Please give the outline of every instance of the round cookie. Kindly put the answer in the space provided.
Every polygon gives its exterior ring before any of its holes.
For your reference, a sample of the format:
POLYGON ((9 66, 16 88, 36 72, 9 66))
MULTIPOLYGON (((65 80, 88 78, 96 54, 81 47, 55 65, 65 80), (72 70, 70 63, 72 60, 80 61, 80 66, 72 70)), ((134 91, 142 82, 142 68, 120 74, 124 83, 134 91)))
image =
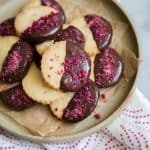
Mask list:
POLYGON ((41 0, 42 4, 43 5, 51 7, 55 9, 62 14, 62 19, 65 24, 65 22, 66 19, 64 11, 61 5, 55 0, 41 0))
POLYGON ((65 22, 66 19, 64 11, 62 7, 57 1, 53 0, 30 0, 30 2, 29 0, 23 8, 24 9, 28 9, 34 7, 43 6, 41 5, 46 6, 53 8, 59 12, 62 13, 63 21, 65 22))
POLYGON ((39 43, 44 41, 47 39, 52 39, 57 32, 62 28, 63 22, 63 18, 61 13, 54 9, 50 7, 46 6, 40 6, 36 7, 32 7, 28 9, 24 9, 16 16, 15 25, 16 30, 18 34, 22 36, 22 38, 23 38, 33 43, 39 43))
POLYGON ((56 42, 61 41, 66 41, 71 42, 75 44, 77 44, 81 46, 83 49, 85 46, 85 38, 82 32, 77 28, 73 26, 70 26, 66 28, 57 33, 55 40, 56 42))
POLYGON ((115 49, 111 48, 105 48, 107 49, 102 49, 104 50, 100 53, 102 54, 97 54, 95 58, 94 65, 94 72, 95 82, 99 87, 100 88, 109 87, 115 85, 117 83, 121 76, 123 71, 123 64, 121 59, 119 55, 115 49))
POLYGON ((75 93, 73 97, 64 111, 63 116, 63 120, 71 122, 77 122, 82 120, 89 116, 92 113, 96 106, 99 99, 99 89, 94 82, 90 81, 85 85, 80 89, 80 90, 75 93))
POLYGON ((35 101, 43 104, 49 104, 56 100, 56 99, 60 99, 63 95, 63 92, 59 91, 57 91, 51 88, 47 85, 43 79, 40 71, 36 66, 34 63, 33 63, 30 68, 27 75, 25 77, 22 81, 22 85, 24 90, 27 95, 35 101))
POLYGON ((107 47, 110 43, 111 41, 113 32, 111 24, 105 19, 97 15, 86 15, 85 17, 86 23, 87 21, 88 26, 90 29, 96 42, 98 49, 100 50, 107 47))
MULTIPOLYGON (((18 40, 19 42, 19 38, 15 36, 0 36, 0 71, 1 71, 3 64, 3 63, 7 56, 10 49, 11 49, 12 45, 14 45, 18 40)), ((18 83, 8 84, 1 81, 0 82, 0 92, 7 90, 13 87, 14 87, 20 83, 18 83)))
POLYGON ((23 87, 19 85, 19 86, 14 87, 2 92, 0 92, 0 98, 6 105, 7 106, 11 109, 17 111, 21 111, 31 107, 32 106, 34 102, 26 95, 22 88, 23 87))
POLYGON ((81 47, 69 42, 62 41, 54 44, 44 53, 42 57, 42 61, 41 68, 42 74, 45 80, 52 88, 56 89, 60 89, 60 88, 67 91, 76 91, 80 89, 88 80, 89 75, 90 71, 90 61, 88 56, 84 50, 81 47))
MULTIPOLYGON (((26 42, 21 40, 18 41, 18 39, 14 37, 13 36, 13 40, 15 39, 16 41, 16 43, 13 43, 14 41, 11 43, 9 42, 3 43, 4 48, 0 49, 6 52, 2 52, 3 56, 3 62, 1 62, 0 79, 2 81, 6 83, 15 83, 21 81, 26 74, 32 61, 33 51, 32 47, 26 42), (9 47, 8 46, 7 43, 9 43, 9 47), (6 44, 7 46, 4 45, 6 44), (9 49, 7 48, 11 48, 9 49)), ((8 40, 12 37, 6 37, 2 40, 8 40)), ((1 44, 0 46, 1 48, 1 44)))
POLYGON ((4 21, 0 24, 0 35, 4 36, 11 35, 16 35, 15 27, 14 26, 14 22, 15 18, 12 18, 8 19, 4 21))
POLYGON ((93 37, 92 33, 89 28, 84 18, 85 17, 79 17, 79 18, 72 20, 70 24, 68 25, 66 25, 66 27, 71 26, 73 26, 79 29, 83 34, 85 38, 85 50, 89 56, 95 56, 98 52, 99 54, 99 51, 97 47, 96 43, 93 37))

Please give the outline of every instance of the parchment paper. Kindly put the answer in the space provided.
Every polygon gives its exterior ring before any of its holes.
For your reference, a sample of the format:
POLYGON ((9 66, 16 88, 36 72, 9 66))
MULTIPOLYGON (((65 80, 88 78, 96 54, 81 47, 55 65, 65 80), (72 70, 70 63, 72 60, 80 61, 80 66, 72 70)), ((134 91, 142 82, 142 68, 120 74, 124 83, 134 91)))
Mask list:
MULTIPOLYGON (((125 44, 129 39, 130 36, 128 34, 130 31, 127 24, 122 21, 112 10, 113 9, 109 10, 109 6, 102 0, 76 0, 78 1, 70 0, 58 0, 63 6, 69 21, 79 16, 89 13, 95 13, 103 16, 107 18, 112 23, 113 29, 113 37, 111 47, 117 48, 118 53, 119 52, 124 64, 124 71, 123 76, 116 86, 110 88, 104 89, 100 89, 100 93, 106 93, 106 100, 100 98, 99 102, 94 112, 86 119, 78 123, 72 124, 63 122, 58 120, 50 114, 50 109, 46 106, 40 105, 36 105, 29 109, 21 112, 17 112, 9 110, 2 104, 0 104, 0 111, 5 114, 9 116, 13 119, 18 123, 31 131, 31 134, 43 136, 60 135, 66 135, 80 132, 92 127, 99 123, 108 117, 115 109, 119 107, 119 106, 125 98, 129 91, 134 79, 134 75, 136 74, 139 61, 134 54, 130 48, 134 48, 129 44, 125 44), (103 119, 97 120, 92 116, 96 113, 100 113, 103 119)), ((12 10, 13 12, 13 7, 12 10)))

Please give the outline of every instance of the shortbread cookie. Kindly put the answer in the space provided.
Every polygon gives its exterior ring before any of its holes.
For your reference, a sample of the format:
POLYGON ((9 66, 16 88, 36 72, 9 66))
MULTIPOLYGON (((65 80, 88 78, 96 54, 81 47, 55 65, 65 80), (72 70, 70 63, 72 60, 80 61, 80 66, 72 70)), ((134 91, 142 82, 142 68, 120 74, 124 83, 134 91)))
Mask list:
POLYGON ((99 89, 94 82, 90 81, 78 91, 75 94, 71 100, 67 107, 64 111, 63 116, 63 120, 73 122, 81 121, 82 120, 89 116, 93 111, 95 108, 99 99, 99 89))
POLYGON ((55 101, 50 104, 50 108, 54 116, 55 116, 59 119, 62 119, 65 108, 67 108, 68 105, 72 98, 73 98, 74 94, 72 91, 72 93, 70 92, 65 92, 67 93, 63 93, 65 94, 59 99, 55 101))
MULTIPOLYGON (((0 48, 1 46, 4 46, 4 47, 2 47, 2 50, 6 51, 6 52, 2 52, 2 54, 4 54, 3 56, 0 57, 3 57, 2 67, 1 67, 1 71, 0 71, 0 80, 6 83, 15 83, 21 81, 24 77, 28 71, 29 67, 32 61, 33 51, 32 47, 27 42, 21 40, 17 41, 19 39, 15 38, 15 40, 14 40, 14 38, 13 38, 13 42, 12 43, 8 42, 9 44, 12 44, 13 43, 13 45, 10 46, 10 45, 9 45, 9 47, 4 45, 4 43, 2 45, 0 45, 0 48), (17 41, 15 44, 14 41, 17 41), (10 48, 10 49, 7 49, 7 48, 10 48), (6 56, 6 53, 7 53, 7 56, 6 56)), ((6 39, 9 39, 9 37, 8 38, 6 37, 6 39)), ((7 45, 7 43, 5 43, 7 45)))
POLYGON ((63 18, 61 13, 54 9, 50 7, 46 6, 39 6, 37 7, 33 7, 28 9, 24 9, 16 16, 15 25, 16 30, 19 35, 20 35, 25 39, 29 41, 34 43, 38 43, 47 40, 45 39, 49 39, 53 38, 54 34, 60 30, 63 24, 63 18))
POLYGON ((76 91, 80 89, 88 80, 89 75, 90 71, 90 61, 88 56, 84 50, 81 47, 69 42, 62 41, 54 44, 46 51, 42 57, 42 61, 41 68, 42 74, 45 80, 52 88, 57 89, 61 89, 69 91, 76 91))
POLYGON ((77 28, 73 26, 68 26, 68 27, 64 29, 59 32, 58 33, 56 36, 55 41, 66 41, 71 42, 75 44, 77 44, 81 46, 83 49, 85 46, 85 38, 82 32, 77 28))
POLYGON ((9 35, 16 35, 15 27, 14 26, 14 22, 15 18, 12 18, 8 19, 4 21, 0 24, 0 35, 4 36, 9 35))
POLYGON ((122 61, 119 55, 115 49, 111 48, 105 48, 107 49, 103 49, 103 52, 102 50, 101 54, 96 55, 94 65, 94 75, 96 84, 101 88, 108 87, 115 85, 117 83, 121 76, 123 71, 123 66, 122 61))
POLYGON ((41 5, 46 6, 48 6, 55 9, 64 15, 62 16, 64 21, 64 23, 66 19, 64 11, 60 4, 56 1, 54 0, 31 0, 27 2, 26 5, 22 8, 25 9, 29 9, 33 7, 43 6, 41 5))
POLYGON ((20 86, 14 87, 12 88, 7 90, 0 93, 0 98, 6 105, 7 106, 12 109, 16 111, 21 111, 26 109, 32 106, 34 102, 26 95, 22 87, 23 86, 18 85, 20 86))
POLYGON ((96 43, 93 37, 92 32, 91 32, 89 27, 88 26, 84 17, 79 17, 79 18, 72 20, 72 21, 68 26, 72 25, 73 26, 74 26, 80 30, 83 34, 85 38, 85 50, 88 54, 89 56, 93 56, 97 54, 98 52, 99 54, 99 51, 97 47, 96 43))
POLYGON ((86 23, 87 21, 88 26, 90 29, 93 35, 94 39, 96 42, 98 49, 100 50, 107 47, 110 43, 112 38, 112 27, 110 23, 105 19, 97 15, 89 15, 91 14, 85 16, 86 23))
POLYGON ((51 88, 47 85, 43 79, 40 71, 36 66, 34 63, 33 63, 30 68, 27 75, 25 77, 22 82, 23 88, 26 94, 35 101, 43 104, 49 104, 53 102, 57 99, 59 99, 63 96, 63 92, 59 91, 57 91, 51 88))

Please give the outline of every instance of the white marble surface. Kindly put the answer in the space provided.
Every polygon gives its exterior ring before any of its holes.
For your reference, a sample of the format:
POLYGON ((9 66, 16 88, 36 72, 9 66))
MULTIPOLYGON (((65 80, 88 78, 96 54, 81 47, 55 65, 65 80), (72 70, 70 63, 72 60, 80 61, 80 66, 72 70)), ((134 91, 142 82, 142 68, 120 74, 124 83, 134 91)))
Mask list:
POLYGON ((140 41, 141 39, 142 50, 142 54, 143 62, 141 72, 142 70, 138 84, 139 89, 143 92, 146 97, 150 99, 150 0, 120 0, 122 6, 127 10, 135 25, 139 35, 140 41))

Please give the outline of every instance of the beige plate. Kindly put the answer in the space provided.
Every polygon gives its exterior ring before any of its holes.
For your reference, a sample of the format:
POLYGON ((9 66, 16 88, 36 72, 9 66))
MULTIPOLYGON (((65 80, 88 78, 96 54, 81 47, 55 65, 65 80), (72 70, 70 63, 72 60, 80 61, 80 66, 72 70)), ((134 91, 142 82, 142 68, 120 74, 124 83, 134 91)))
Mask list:
MULTIPOLYGON (((108 110, 106 110, 102 109, 103 113, 103 118, 96 123, 90 122, 88 127, 85 123, 77 132, 77 131, 73 133, 73 132, 69 134, 66 133, 64 134, 46 137, 34 136, 26 129, 18 125, 16 122, 0 113, 0 126, 14 134, 23 138, 26 139, 38 142, 56 142, 64 140, 73 140, 73 139, 86 136, 101 129, 115 119, 121 111, 125 105, 127 105, 130 100, 136 86, 139 70, 139 66, 138 68, 138 72, 136 76, 118 97, 115 97, 116 100, 111 103, 110 104, 108 110)), ((114 2, 105 0, 106 1, 102 0, 100 1, 104 1, 105 5, 107 6, 110 13, 113 12, 114 16, 125 22, 129 25, 130 30, 129 33, 129 39, 127 44, 128 44, 130 49, 134 50, 135 55, 139 58, 140 58, 140 51, 139 44, 135 30, 132 25, 132 23, 125 12, 117 2, 115 0, 114 2)), ((14 16, 20 9, 27 0, 14 0, 12 1, 6 1, 5 5, 0 4, 0 22, 7 18, 14 16)), ((80 0, 75 0, 78 1, 82 1, 80 0)))

